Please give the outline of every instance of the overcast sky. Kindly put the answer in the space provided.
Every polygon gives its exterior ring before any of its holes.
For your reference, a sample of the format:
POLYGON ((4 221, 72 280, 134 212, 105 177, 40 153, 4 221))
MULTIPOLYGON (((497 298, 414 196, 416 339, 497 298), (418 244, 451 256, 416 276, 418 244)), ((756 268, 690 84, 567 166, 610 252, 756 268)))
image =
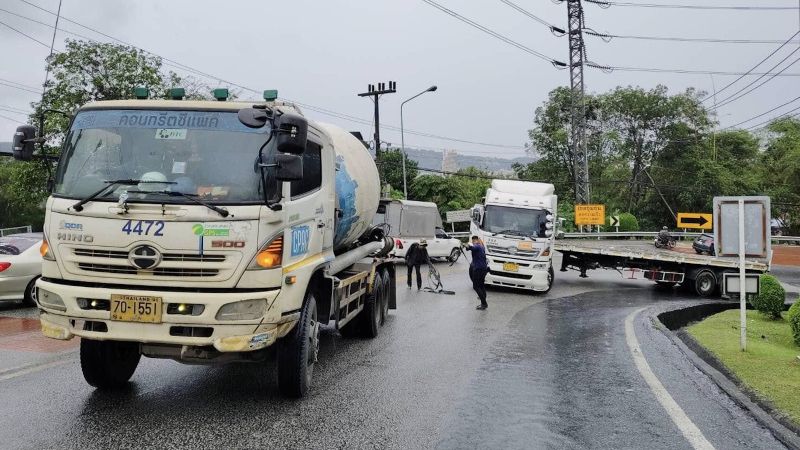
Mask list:
MULTIPOLYGON (((372 121, 372 101, 355 95, 366 90, 367 83, 397 81, 398 93, 381 98, 381 123, 399 126, 400 103, 435 83, 440 88, 405 105, 405 129, 461 139, 515 147, 510 148, 461 143, 406 134, 406 145, 454 149, 474 155, 522 156, 535 109, 553 88, 569 84, 568 72, 476 30, 420 0, 293 0, 289 1, 153 0, 63 0, 63 16, 145 49, 226 80, 257 89, 278 89, 281 97, 372 121)), ((606 9, 585 3, 586 25, 598 31, 622 35, 650 35, 708 38, 785 40, 799 29, 798 11, 751 11, 664 9, 614 6, 606 9)), ((605 65, 745 72, 779 45, 688 43, 623 40, 604 41, 586 36, 589 60, 605 65)), ((441 4, 528 47, 560 61, 568 62, 567 38, 554 36, 548 29, 497 0, 438 0, 441 4)), ((585 76, 588 92, 603 92, 622 84, 651 88, 660 83, 676 93, 692 86, 712 93, 737 77, 628 72, 588 69, 585 76)), ((0 78, 35 87, 41 85, 48 48, 0 25, 0 78)), ((763 87, 718 111, 721 127, 740 122, 800 96, 800 77, 777 77, 763 87)), ((512 0, 537 16, 560 27, 566 27, 566 5, 546 0, 512 0)), ((0 21, 48 44, 53 30, 0 11, 0 21)), ((0 85, 0 107, 27 110, 37 94, 0 85)), ((18 0, 1 0, 0 8, 52 24, 56 18, 18 0)), ((370 126, 306 110, 306 115, 372 136, 370 126)), ((759 0, 658 0, 662 3, 721 5, 767 5, 759 0)), ((0 116, 0 142, 9 140, 17 124, 0 116)), ((104 37, 62 20, 58 27, 108 42, 104 37)), ((381 139, 399 145, 399 132, 382 130, 381 139)), ((59 0, 28 0, 55 12, 59 0)), ((799 46, 786 46, 765 68, 770 67, 799 46)), ((800 105, 796 102, 743 126, 748 126, 800 105)), ((771 0, 769 6, 798 6, 795 0, 771 0)), ((62 49, 67 34, 57 33, 55 49, 62 49)), ((719 96, 726 96, 753 79, 747 78, 719 96)), ((24 120, 22 115, 0 110, 2 116, 24 120)), ((784 73, 800 73, 799 63, 784 73)), ((799 50, 787 63, 800 56, 799 50)), ((244 99, 254 94, 242 92, 244 99)))

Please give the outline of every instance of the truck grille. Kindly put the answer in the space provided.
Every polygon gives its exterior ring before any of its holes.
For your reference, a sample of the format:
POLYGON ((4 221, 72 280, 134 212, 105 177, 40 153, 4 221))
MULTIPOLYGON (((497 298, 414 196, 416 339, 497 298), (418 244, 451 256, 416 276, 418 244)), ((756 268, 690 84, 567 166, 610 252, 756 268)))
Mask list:
POLYGON ((489 245, 487 248, 487 254, 516 256, 526 258, 536 258, 539 254, 539 250, 534 249, 530 250, 526 250, 516 249, 516 251, 512 252, 509 251, 508 247, 503 247, 499 246, 489 245))
MULTIPOLYGON (((162 261, 200 262, 225 262, 226 255, 212 254, 202 254, 167 253, 163 255, 162 261)), ((128 252, 124 251, 115 251, 95 249, 90 249, 78 248, 73 250, 76 256, 82 256, 98 258, 117 259, 128 259, 128 252)))
POLYGON ((231 279, 243 255, 236 251, 219 251, 207 252, 202 255, 198 252, 162 252, 162 260, 156 267, 148 270, 141 270, 132 265, 128 260, 129 254, 128 250, 83 247, 68 247, 65 259, 68 271, 78 275, 143 280, 178 281, 188 279, 201 280, 205 282, 215 282, 231 279))
POLYGON ((175 268, 157 268, 151 271, 140 271, 132 266, 124 265, 97 264, 85 263, 78 263, 78 267, 82 270, 92 272, 110 273, 119 274, 151 274, 158 277, 210 277, 219 275, 219 270, 215 269, 175 268))

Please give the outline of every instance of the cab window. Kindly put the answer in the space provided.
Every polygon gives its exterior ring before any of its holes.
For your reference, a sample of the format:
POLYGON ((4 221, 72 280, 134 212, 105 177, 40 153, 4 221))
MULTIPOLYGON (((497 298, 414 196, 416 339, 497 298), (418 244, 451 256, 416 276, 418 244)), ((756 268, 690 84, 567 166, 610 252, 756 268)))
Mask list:
POLYGON ((291 197, 295 198, 316 190, 320 188, 322 179, 321 146, 308 140, 306 151, 302 154, 303 162, 303 179, 291 182, 291 197))

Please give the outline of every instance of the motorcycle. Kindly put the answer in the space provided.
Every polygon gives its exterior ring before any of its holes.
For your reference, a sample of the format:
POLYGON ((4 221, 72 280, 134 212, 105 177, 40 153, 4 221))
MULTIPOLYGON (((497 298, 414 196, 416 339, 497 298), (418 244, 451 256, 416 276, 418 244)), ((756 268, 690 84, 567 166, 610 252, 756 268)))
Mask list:
POLYGON ((659 235, 655 237, 654 244, 655 247, 661 249, 673 249, 676 245, 676 239, 671 236, 667 236, 669 237, 659 235))

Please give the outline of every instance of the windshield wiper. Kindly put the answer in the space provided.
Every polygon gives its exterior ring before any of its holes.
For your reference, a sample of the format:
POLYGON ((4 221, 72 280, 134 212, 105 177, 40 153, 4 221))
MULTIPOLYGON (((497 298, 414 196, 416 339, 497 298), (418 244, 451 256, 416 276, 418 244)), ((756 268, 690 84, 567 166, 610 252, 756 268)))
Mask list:
POLYGON ((511 229, 506 229, 508 230, 497 231, 499 232, 495 232, 491 235, 495 236, 499 234, 516 235, 516 236, 529 237, 529 236, 524 233, 520 231, 511 229))
POLYGON ((230 213, 228 210, 213 205, 205 202, 197 198, 197 195, 193 194, 187 194, 182 192, 176 191, 127 191, 130 193, 157 194, 169 196, 180 197, 185 198, 195 203, 206 207, 219 214, 223 217, 228 217, 230 213))
POLYGON ((121 179, 117 180, 107 180, 103 182, 107 185, 76 203, 71 208, 79 212, 83 210, 83 205, 93 200, 110 191, 111 188, 120 185, 132 186, 142 183, 153 183, 172 184, 176 184, 175 182, 163 181, 156 181, 132 179, 121 179))

